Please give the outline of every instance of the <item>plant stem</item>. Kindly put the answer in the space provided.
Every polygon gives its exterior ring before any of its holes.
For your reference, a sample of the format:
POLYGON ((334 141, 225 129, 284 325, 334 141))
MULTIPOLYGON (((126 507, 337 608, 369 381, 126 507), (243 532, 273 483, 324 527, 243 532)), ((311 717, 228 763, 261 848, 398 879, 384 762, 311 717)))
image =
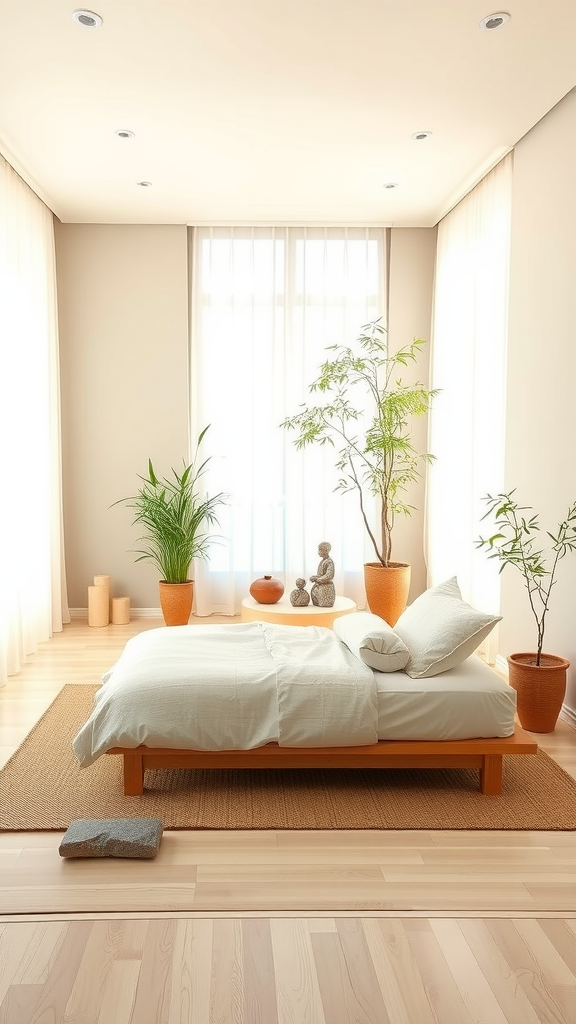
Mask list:
MULTIPOLYGON (((539 618, 533 599, 533 587, 530 585, 533 578, 526 561, 524 547, 523 543, 520 543, 521 558, 523 567, 521 571, 524 577, 528 591, 529 601, 537 626, 537 657, 536 664, 540 666, 540 657, 542 648, 544 631, 544 614, 539 618)), ((517 539, 521 537, 521 528, 518 523, 516 511, 514 508, 511 512, 513 525, 517 539)), ((540 589, 537 583, 536 588, 540 589)), ((506 513, 508 517, 511 513, 506 513)))

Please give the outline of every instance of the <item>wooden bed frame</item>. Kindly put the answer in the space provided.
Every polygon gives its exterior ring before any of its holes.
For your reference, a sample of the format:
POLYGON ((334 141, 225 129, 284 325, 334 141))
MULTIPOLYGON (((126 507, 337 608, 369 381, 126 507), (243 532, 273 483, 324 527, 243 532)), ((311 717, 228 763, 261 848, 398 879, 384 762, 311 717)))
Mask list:
POLYGON ((248 750, 210 751, 140 747, 131 749, 116 747, 106 752, 111 755, 122 755, 124 760, 124 794, 137 796, 142 795, 144 788, 144 771, 148 769, 171 768, 311 768, 463 767, 479 769, 481 793, 487 795, 501 794, 503 755, 535 754, 538 750, 537 743, 517 725, 514 734, 507 738, 494 738, 453 741, 381 741, 373 745, 348 747, 302 748, 281 747, 274 743, 248 750))

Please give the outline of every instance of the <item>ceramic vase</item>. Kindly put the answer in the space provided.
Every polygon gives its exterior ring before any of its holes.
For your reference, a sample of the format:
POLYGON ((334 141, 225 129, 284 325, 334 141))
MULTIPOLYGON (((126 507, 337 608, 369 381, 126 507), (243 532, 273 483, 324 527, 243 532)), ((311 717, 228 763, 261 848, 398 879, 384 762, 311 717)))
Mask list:
POLYGON ((168 583, 164 581, 159 581, 160 604, 165 622, 167 626, 183 625, 187 624, 191 613, 193 601, 193 581, 188 581, 181 583, 168 583))
POLYGON ((251 596, 260 604, 274 604, 278 602, 284 593, 284 584, 279 580, 274 578, 270 575, 267 575, 254 581, 249 588, 251 596))
POLYGON ((566 673, 570 664, 568 660, 555 655, 541 654, 539 667, 536 663, 536 653, 517 653, 508 656, 509 676, 509 685, 516 690, 518 719, 523 728, 532 732, 545 733, 554 731, 562 706, 566 690, 566 673))
POLYGON ((370 611, 384 619, 390 626, 394 626, 396 622, 406 607, 410 587, 411 571, 410 565, 398 562, 390 562, 386 568, 379 563, 364 563, 364 576, 367 601, 370 611))

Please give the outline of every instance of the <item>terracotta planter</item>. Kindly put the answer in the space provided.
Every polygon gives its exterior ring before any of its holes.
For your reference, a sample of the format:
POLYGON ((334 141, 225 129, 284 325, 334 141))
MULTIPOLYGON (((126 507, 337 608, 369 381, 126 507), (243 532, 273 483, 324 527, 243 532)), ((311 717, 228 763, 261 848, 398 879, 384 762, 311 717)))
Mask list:
POLYGON ((249 588, 251 596, 260 604, 274 604, 278 602, 284 593, 284 585, 280 580, 276 579, 269 575, 265 576, 254 581, 249 588))
POLYGON ((394 626, 407 604, 411 575, 411 566, 405 563, 391 562, 386 568, 378 562, 364 564, 364 577, 367 600, 370 610, 384 619, 389 625, 394 626))
POLYGON ((192 611, 194 582, 189 580, 182 583, 168 583, 164 581, 159 581, 160 602, 166 626, 186 625, 192 611))
POLYGON ((509 683, 517 692, 517 712, 520 723, 527 731, 546 733, 554 731, 564 698, 566 689, 566 672, 570 664, 566 659, 553 655, 541 654, 540 666, 536 666, 536 653, 519 653, 508 656, 509 676, 509 683))

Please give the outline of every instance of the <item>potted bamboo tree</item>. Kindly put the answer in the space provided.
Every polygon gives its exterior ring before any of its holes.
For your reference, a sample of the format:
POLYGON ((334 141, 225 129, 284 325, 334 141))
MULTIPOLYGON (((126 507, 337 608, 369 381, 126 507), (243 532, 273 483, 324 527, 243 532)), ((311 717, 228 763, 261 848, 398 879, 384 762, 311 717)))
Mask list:
POLYGON ((482 519, 492 516, 496 532, 487 537, 477 539, 477 547, 485 549, 489 558, 498 559, 501 573, 507 565, 514 567, 521 575, 525 585, 530 608, 536 627, 537 640, 535 651, 508 655, 509 683, 517 691, 517 711, 521 725, 532 732, 550 732, 554 730, 564 699, 566 688, 566 673, 570 663, 565 658, 543 652, 546 618, 560 560, 569 552, 576 550, 576 501, 569 507, 566 517, 558 523, 555 532, 545 531, 549 541, 547 554, 539 542, 540 530, 539 518, 532 507, 518 505, 514 489, 509 492, 485 496, 487 511, 482 519))
POLYGON ((299 413, 284 420, 280 426, 297 432, 295 447, 302 449, 311 444, 332 445, 335 450, 335 465, 341 475, 335 488, 344 492, 356 490, 365 527, 377 560, 364 565, 367 598, 370 609, 393 626, 406 606, 410 583, 410 565, 392 560, 392 535, 396 515, 411 515, 413 507, 406 502, 406 491, 420 476, 420 464, 432 461, 432 455, 416 451, 409 429, 413 418, 425 416, 437 391, 426 389, 422 383, 406 384, 396 376, 399 369, 416 361, 425 341, 417 338, 391 355, 388 350, 387 332, 379 319, 363 326, 355 347, 334 345, 327 348, 331 354, 320 366, 319 376, 308 388, 323 399, 322 403, 306 405, 299 413), (374 529, 366 508, 366 494, 374 494, 379 501, 379 529, 374 529))
POLYGON ((159 582, 160 602, 166 626, 187 624, 192 609, 194 581, 189 578, 189 569, 194 558, 207 558, 211 539, 207 528, 218 523, 216 509, 226 501, 223 492, 209 497, 200 491, 200 482, 210 459, 206 458, 198 467, 198 452, 209 426, 199 434, 193 459, 178 472, 172 468, 170 477, 158 477, 150 459, 148 463, 148 476, 138 476, 142 482, 136 495, 119 500, 113 504, 122 503, 135 511, 133 523, 142 525, 146 533, 138 539, 145 545, 135 552, 138 556, 135 561, 149 560, 159 569, 162 578, 159 582))

